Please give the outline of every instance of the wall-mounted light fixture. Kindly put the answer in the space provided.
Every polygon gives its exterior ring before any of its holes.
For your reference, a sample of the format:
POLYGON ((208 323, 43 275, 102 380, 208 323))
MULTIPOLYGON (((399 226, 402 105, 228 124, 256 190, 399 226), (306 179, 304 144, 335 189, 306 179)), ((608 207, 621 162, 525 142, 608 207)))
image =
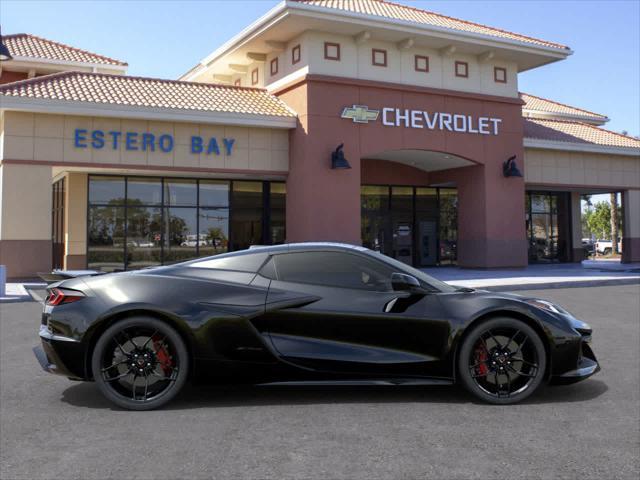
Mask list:
POLYGON ((342 142, 331 155, 331 169, 350 169, 351 167, 349 163, 345 157, 343 152, 343 148, 344 144, 342 142))
POLYGON ((503 163, 503 176, 508 178, 509 177, 521 177, 523 176, 517 166, 516 161, 516 155, 513 155, 507 160, 503 163))
POLYGON ((2 39, 1 28, 0 30, 0 61, 7 61, 12 59, 13 58, 10 53, 8 47, 3 43, 2 39))

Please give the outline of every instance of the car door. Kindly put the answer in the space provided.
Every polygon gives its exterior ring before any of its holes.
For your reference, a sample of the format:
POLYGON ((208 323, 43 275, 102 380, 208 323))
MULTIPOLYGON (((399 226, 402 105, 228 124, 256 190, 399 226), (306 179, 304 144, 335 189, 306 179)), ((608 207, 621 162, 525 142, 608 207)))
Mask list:
POLYGON ((429 375, 438 370, 449 333, 449 324, 444 318, 437 294, 414 295, 393 290, 390 281, 394 269, 387 264, 362 254, 337 251, 304 251, 274 255, 265 269, 272 278, 266 304, 266 325, 274 348, 284 359, 301 367, 330 372, 359 373, 386 375, 429 375), (303 303, 294 299, 306 299, 303 303))

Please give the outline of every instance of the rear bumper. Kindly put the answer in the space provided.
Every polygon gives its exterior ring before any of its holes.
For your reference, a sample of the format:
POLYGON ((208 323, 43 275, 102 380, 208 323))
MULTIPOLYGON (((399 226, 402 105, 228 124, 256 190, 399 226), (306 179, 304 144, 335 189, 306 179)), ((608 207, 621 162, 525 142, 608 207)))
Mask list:
POLYGON ((72 379, 83 379, 84 373, 83 348, 81 344, 75 340, 52 334, 45 326, 41 326, 40 331, 41 345, 33 348, 34 355, 43 370, 49 373, 65 376, 72 379))

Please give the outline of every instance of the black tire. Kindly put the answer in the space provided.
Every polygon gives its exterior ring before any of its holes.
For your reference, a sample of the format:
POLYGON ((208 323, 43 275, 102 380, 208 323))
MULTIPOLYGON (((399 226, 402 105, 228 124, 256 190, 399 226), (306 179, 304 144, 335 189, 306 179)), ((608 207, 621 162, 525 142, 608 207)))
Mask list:
POLYGON ((608 247, 604 249, 603 254, 603 255, 607 256, 611 254, 613 249, 608 247))
POLYGON ((458 358, 458 372, 461 383, 478 398, 489 403, 505 405, 520 402, 534 393, 544 380, 546 368, 546 354, 544 345, 539 335, 523 321, 507 317, 497 317, 480 323, 472 328, 466 336, 461 346, 458 358))
POLYGON ((92 355, 92 370, 95 381, 103 395, 110 401, 123 408, 131 410, 153 410, 165 404, 175 397, 182 388, 188 376, 189 360, 188 353, 184 342, 180 336, 170 325, 156 318, 144 316, 136 316, 119 321, 107 329, 99 338, 92 355))

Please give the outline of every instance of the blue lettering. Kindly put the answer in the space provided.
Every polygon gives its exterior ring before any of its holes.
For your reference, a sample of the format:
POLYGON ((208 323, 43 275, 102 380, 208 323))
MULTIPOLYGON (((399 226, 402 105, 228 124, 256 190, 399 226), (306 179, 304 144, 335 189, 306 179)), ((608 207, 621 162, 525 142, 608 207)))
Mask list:
POLYGON ((165 134, 159 137, 159 149, 166 153, 170 152, 173 148, 173 145, 174 141, 172 136, 165 134))
POLYGON ((217 141, 215 137, 212 137, 209 142, 207 153, 208 155, 214 152, 219 156, 220 152, 217 141))
POLYGON ((74 142, 74 146, 77 148, 87 148, 86 142, 85 144, 86 139, 87 129, 76 129, 75 132, 74 142))
POLYGON ((191 153, 194 154, 198 154, 202 152, 203 150, 203 141, 201 137, 197 136, 192 136, 191 139, 191 153))
POLYGON ((121 135, 121 132, 115 131, 110 131, 109 133, 112 137, 112 148, 114 149, 118 149, 118 140, 121 135))
POLYGON ((138 139, 138 133, 134 132, 127 132, 126 135, 126 150, 138 150, 138 143, 137 145, 138 139))
POLYGON ((143 133, 142 136, 142 150, 146 152, 147 148, 151 151, 155 151, 155 142, 154 144, 155 139, 154 135, 149 133, 143 133))
POLYGON ((91 135, 92 139, 92 143, 91 144, 93 148, 100 149, 104 147, 104 132, 100 130, 94 130, 91 135))
POLYGON ((234 146, 235 140, 236 139, 230 139, 224 138, 223 141, 226 151, 226 155, 231 155, 232 153, 232 147, 234 146))

